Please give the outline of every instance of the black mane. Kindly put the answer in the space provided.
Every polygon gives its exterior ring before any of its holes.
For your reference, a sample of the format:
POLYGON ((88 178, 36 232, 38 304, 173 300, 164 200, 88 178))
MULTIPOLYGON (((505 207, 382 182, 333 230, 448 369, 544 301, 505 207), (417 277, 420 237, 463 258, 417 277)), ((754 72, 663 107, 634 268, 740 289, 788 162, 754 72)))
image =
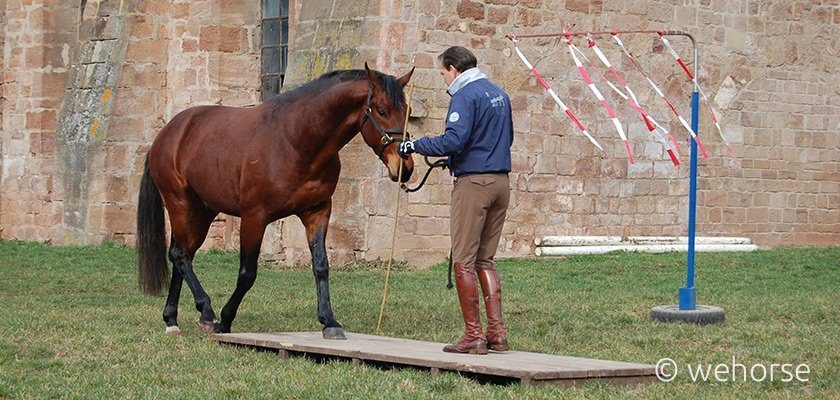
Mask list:
MULTIPOLYGON (((267 101, 278 103, 285 103, 297 100, 299 98, 318 94, 333 86, 343 82, 367 79, 366 70, 354 69, 356 70, 338 70, 325 73, 319 77, 307 83, 301 85, 287 92, 282 93, 267 101)), ((371 70, 381 80, 384 91, 391 104, 398 107, 406 105, 405 95, 402 87, 394 76, 371 70)))

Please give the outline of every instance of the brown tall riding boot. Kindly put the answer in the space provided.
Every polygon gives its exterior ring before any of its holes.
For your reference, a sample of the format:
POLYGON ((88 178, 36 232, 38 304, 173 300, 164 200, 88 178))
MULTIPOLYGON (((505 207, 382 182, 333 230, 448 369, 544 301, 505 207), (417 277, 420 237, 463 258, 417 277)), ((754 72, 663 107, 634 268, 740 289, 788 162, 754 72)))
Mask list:
POLYGON ((499 351, 505 351, 510 350, 501 314, 501 287, 499 278, 495 269, 478 269, 478 276, 482 289, 485 304, 488 323, 486 336, 490 350, 499 351))
POLYGON ((456 272, 456 286, 462 313, 465 324, 465 333, 458 343, 445 346, 443 352, 459 353, 482 354, 487 354, 487 341, 483 332, 481 324, 478 297, 478 290, 476 282, 476 276, 473 268, 465 267, 461 262, 457 262, 453 265, 456 272))

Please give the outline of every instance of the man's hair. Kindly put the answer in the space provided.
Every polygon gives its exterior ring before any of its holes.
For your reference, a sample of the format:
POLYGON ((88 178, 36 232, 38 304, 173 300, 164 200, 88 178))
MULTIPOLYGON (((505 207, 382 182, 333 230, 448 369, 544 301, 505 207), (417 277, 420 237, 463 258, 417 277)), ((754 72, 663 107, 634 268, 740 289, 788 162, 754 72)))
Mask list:
POLYGON ((463 72, 469 69, 477 66, 477 59, 471 51, 461 46, 452 46, 447 49, 437 57, 443 68, 448 69, 450 65, 460 72, 463 72))

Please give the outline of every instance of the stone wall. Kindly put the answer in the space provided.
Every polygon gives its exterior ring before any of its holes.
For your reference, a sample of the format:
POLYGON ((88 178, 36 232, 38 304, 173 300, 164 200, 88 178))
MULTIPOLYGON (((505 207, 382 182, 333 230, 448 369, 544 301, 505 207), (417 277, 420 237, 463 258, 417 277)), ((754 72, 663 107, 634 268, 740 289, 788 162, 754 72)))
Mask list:
MULTIPOLYGON (((608 119, 583 85, 564 46, 552 41, 523 40, 523 47, 573 109, 618 159, 608 162, 596 158, 594 149, 556 109, 501 38, 507 33, 560 32, 560 21, 576 24, 577 29, 608 30, 618 26, 633 29, 684 29, 697 36, 701 52, 700 80, 708 92, 722 94, 714 99, 727 135, 742 163, 731 162, 706 113, 700 129, 711 157, 701 161, 699 233, 705 235, 747 235, 763 246, 806 244, 831 245, 838 244, 840 205, 838 138, 828 130, 840 126, 838 86, 832 77, 832 53, 836 55, 838 6, 786 1, 755 3, 704 0, 693 6, 677 6, 660 1, 604 2, 576 1, 493 1, 479 3, 466 0, 436 9, 437 2, 427 2, 432 9, 417 16, 421 31, 421 51, 431 54, 451 43, 474 48, 485 69, 513 95, 517 135, 514 151, 516 189, 506 231, 505 251, 526 253, 530 237, 549 234, 572 235, 683 235, 686 228, 687 156, 681 157, 685 165, 676 174, 658 144, 649 139, 633 110, 623 105, 618 107, 639 160, 630 167, 608 119)), ((690 87, 675 64, 652 36, 624 37, 633 51, 644 56, 645 64, 687 117, 690 87)), ((626 61, 616 63, 660 120, 674 121, 626 61)), ((621 58, 606 37, 600 45, 615 61, 621 58)), ((691 57, 688 42, 672 39, 687 60, 691 57)), ((685 132, 672 122, 671 126, 687 147, 685 132)), ((614 105, 621 100, 609 93, 614 105)))
POLYGON ((45 6, 44 1, 24 1, 12 0, 5 3, 3 78, 2 169, 0 180, 2 191, 0 210, 0 230, 4 238, 40 240, 55 240, 63 234, 62 219, 64 191, 55 175, 56 139, 59 115, 68 74, 70 44, 77 39, 79 20, 79 7, 66 4, 45 6))
MULTIPOLYGON (((360 68, 366 60, 372 67, 398 76, 416 64, 415 114, 409 129, 415 137, 441 131, 448 101, 433 58, 451 44, 473 48, 482 69, 512 96, 516 134, 513 151, 512 202, 500 250, 502 255, 529 255, 535 235, 681 235, 686 231, 688 136, 606 37, 599 43, 655 117, 672 129, 681 142, 683 166, 676 171, 631 108, 599 84, 627 129, 637 162, 630 165, 608 117, 584 87, 564 44, 551 40, 523 40, 521 46, 559 94, 614 157, 602 160, 511 52, 506 33, 558 32, 564 23, 578 29, 682 29, 694 33, 700 47, 700 82, 712 96, 725 132, 740 162, 731 159, 704 110, 700 132, 711 158, 700 160, 699 235, 750 236, 760 245, 836 245, 840 240, 840 141, 835 131, 840 125, 840 83, 835 79, 840 8, 837 2, 700 0, 687 6, 664 1, 508 0, 442 2, 427 0, 292 0, 288 88, 334 68, 360 68)), ((259 101, 260 1, 206 0, 155 0, 67 2, 0 0, 2 78, 0 150, 0 237, 61 243, 133 242, 136 195, 145 154, 157 131, 180 110, 203 103, 250 107, 259 101)), ((333 263, 388 257, 396 188, 370 149, 358 137, 342 152, 343 166, 328 242, 333 263)), ((421 264, 442 260, 448 252, 449 177, 437 171, 422 192, 403 196, 396 257, 421 264)), ((653 35, 627 35, 625 41, 686 117, 691 86, 653 35)), ((266 234, 265 259, 286 263, 309 262, 302 226, 294 217, 273 224, 266 234)), ((220 215, 203 247, 237 247, 238 219, 220 215)), ((690 61, 690 42, 675 37, 674 45, 690 61)))
MULTIPOLYGON (((0 0, 0 26, 4 27, 0 33, 0 71, 5 71, 5 32, 6 20, 5 16, 6 12, 6 0, 0 0)), ((0 75, 0 132, 2 132, 2 127, 5 98, 4 94, 5 74, 0 75)), ((4 157, 0 156, 0 182, 2 182, 3 167, 4 157)), ((2 201, 3 195, 2 189, 0 189, 0 215, 2 215, 3 199, 2 201)), ((3 151, 3 140, 0 140, 0 155, 4 154, 3 151)), ((0 237, 2 237, 3 227, 2 223, 0 223, 0 237)))

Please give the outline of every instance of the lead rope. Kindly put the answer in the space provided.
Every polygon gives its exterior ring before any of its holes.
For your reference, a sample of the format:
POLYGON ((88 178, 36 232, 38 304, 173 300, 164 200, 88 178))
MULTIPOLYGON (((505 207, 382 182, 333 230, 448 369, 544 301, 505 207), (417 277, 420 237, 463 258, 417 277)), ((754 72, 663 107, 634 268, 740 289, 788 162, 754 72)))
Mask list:
POLYGON ((412 193, 420 190, 425 184, 432 171, 436 168, 440 168, 445 170, 449 166, 447 159, 440 159, 434 162, 429 161, 429 157, 424 155, 424 160, 429 168, 417 186, 413 188, 409 188, 406 184, 402 184, 401 187, 404 191, 408 193, 412 193))
MULTIPOLYGON (((396 210, 394 216, 394 225, 392 233, 392 241, 390 254, 387 266, 383 295, 375 334, 380 336, 383 315, 388 292, 390 272, 393 263, 396 240, 397 225, 400 207, 401 193, 402 189, 400 185, 403 171, 403 160, 399 161, 396 198, 396 210)), ((414 86, 414 81, 412 81, 409 91, 409 95, 407 101, 406 114, 404 123, 402 141, 404 142, 406 139, 407 128, 409 120, 411 99, 413 98, 414 86)))
MULTIPOLYGON (((424 159, 429 168, 419 184, 414 188, 410 188, 406 185, 402 183, 401 187, 405 192, 410 193, 418 191, 424 186, 429 176, 434 169, 435 168, 440 168, 444 170, 449 166, 448 159, 441 159, 434 162, 435 163, 430 162, 428 156, 424 156, 424 159)), ((450 249, 448 271, 448 278, 447 289, 451 289, 454 287, 452 281, 452 273, 453 265, 452 252, 450 249)), ((446 132, 446 120, 444 119, 443 131, 446 132)))
POLYGON ((447 289, 451 289, 454 287, 452 281, 453 261, 452 251, 450 251, 449 258, 448 274, 448 278, 447 289))

